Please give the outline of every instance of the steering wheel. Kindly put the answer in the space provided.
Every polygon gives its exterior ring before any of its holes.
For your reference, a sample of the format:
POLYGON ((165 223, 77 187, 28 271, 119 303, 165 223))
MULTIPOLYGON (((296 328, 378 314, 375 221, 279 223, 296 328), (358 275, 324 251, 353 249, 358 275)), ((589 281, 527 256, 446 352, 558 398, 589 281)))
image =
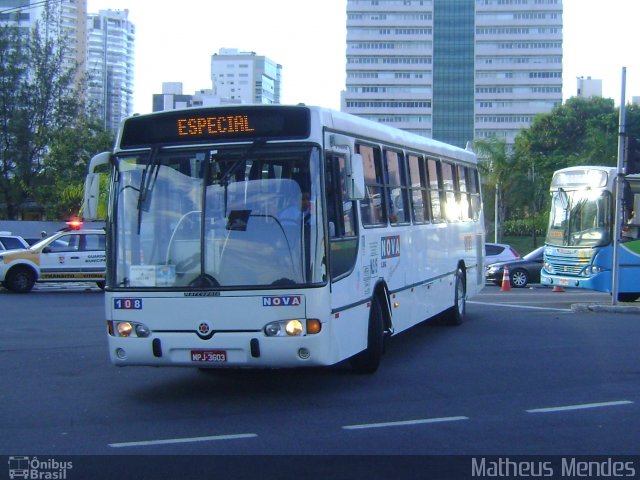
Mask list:
POLYGON ((188 284, 190 287, 203 288, 214 288, 220 286, 219 282, 212 276, 208 274, 201 274, 188 284))

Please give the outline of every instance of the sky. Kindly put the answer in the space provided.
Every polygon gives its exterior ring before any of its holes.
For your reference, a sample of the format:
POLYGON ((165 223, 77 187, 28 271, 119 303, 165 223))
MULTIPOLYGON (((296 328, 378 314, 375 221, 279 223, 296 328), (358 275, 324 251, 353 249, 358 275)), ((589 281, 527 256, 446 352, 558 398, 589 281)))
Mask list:
MULTIPOLYGON (((184 94, 211 87, 210 58, 222 48, 235 48, 265 56, 283 66, 282 104, 302 103, 340 109, 340 93, 345 87, 346 23, 346 0, 184 0, 180 2, 152 0, 88 0, 88 12, 95 13, 102 9, 129 10, 129 18, 136 26, 134 107, 136 113, 149 113, 152 108, 152 94, 162 92, 162 82, 182 82, 184 94)), ((563 99, 576 94, 577 76, 603 80, 603 97, 613 98, 617 105, 622 97, 622 69, 626 67, 625 99, 628 104, 634 95, 640 97, 640 55, 634 35, 640 27, 640 0, 564 0, 564 16, 563 99)))

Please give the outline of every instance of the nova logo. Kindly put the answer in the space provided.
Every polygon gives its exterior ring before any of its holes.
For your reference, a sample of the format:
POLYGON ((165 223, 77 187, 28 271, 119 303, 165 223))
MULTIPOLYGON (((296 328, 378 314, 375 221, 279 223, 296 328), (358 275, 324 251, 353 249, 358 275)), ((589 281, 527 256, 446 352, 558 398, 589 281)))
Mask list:
POLYGON ((392 236, 388 237, 381 237, 381 258, 386 259, 400 256, 400 236, 392 236))
POLYGON ((280 306, 299 306, 301 303, 301 296, 269 296, 267 297, 262 297, 263 307, 280 306))

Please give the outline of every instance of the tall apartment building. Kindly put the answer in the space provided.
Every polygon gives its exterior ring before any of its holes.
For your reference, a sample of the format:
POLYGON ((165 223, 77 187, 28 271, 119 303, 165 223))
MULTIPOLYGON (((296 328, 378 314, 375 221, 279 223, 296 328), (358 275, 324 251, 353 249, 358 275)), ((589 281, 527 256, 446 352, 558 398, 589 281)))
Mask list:
POLYGON ((211 59, 211 74, 212 84, 215 95, 225 100, 248 104, 279 104, 281 100, 281 88, 282 66, 264 56, 259 56, 254 52, 241 52, 236 49, 221 48, 218 54, 214 54, 211 59))
POLYGON ((88 89, 88 99, 101 117, 105 128, 115 131, 123 118, 133 114, 135 26, 128 20, 128 10, 102 10, 95 14, 89 14, 87 23, 88 43, 87 51, 88 89))
POLYGON ((68 68, 78 66, 77 80, 80 81, 84 74, 85 68, 87 37, 86 33, 87 11, 87 0, 61 0, 57 2, 48 4, 49 10, 45 9, 44 2, 35 0, 0 0, 0 23, 7 23, 11 22, 27 32, 33 27, 36 21, 43 21, 45 12, 52 16, 48 19, 51 25, 56 27, 52 33, 57 38, 63 38, 67 48, 64 66, 68 68))
POLYGON ((67 66, 78 66, 77 80, 81 80, 86 70, 87 38, 87 0, 64 0, 60 2, 59 19, 62 34, 69 50, 68 52, 69 56, 67 66))
POLYGON ((548 112, 562 101, 562 0, 347 0, 347 71, 346 88, 342 96, 342 110, 463 147, 474 138, 499 137, 512 144, 519 129, 529 126, 535 114, 548 112))

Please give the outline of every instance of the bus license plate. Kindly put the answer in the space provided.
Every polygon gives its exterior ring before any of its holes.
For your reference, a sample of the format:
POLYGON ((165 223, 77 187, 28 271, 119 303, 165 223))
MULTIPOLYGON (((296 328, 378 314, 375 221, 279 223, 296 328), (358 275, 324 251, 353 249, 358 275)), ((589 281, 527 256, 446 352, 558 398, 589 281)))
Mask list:
POLYGON ((569 284, 569 280, 567 279, 559 279, 559 284, 561 285, 568 286, 569 284))
POLYGON ((191 350, 191 357, 193 362, 212 363, 223 363, 227 361, 227 355, 226 351, 222 350, 191 350))

